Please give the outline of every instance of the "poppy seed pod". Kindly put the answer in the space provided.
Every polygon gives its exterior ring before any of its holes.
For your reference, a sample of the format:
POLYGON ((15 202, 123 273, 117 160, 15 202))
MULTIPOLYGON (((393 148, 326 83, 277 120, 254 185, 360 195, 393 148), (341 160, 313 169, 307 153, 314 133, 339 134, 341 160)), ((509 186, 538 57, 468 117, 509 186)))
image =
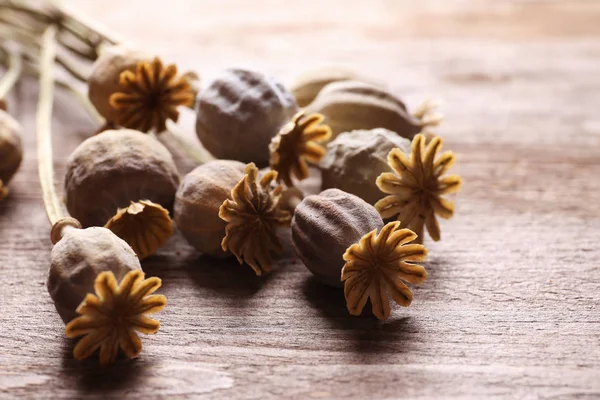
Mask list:
POLYGON ((314 100, 322 89, 329 84, 335 82, 351 80, 362 80, 354 72, 340 67, 326 67, 309 71, 297 77, 289 86, 291 91, 300 107, 306 107, 314 100))
POLYGON ((136 255, 127 243, 105 228, 95 227, 86 229, 66 229, 62 238, 54 247, 51 253, 51 264, 47 284, 47 288, 59 314, 65 323, 71 320, 77 316, 76 310, 88 293, 94 293, 94 282, 99 273, 106 271, 113 272, 119 282, 126 273, 132 270, 141 270, 140 263, 136 255))
POLYGON ((322 175, 322 189, 337 188, 360 197, 368 203, 372 205, 380 199, 382 194, 376 183, 378 176, 383 173, 392 171, 387 162, 388 153, 393 149, 397 148, 406 153, 410 153, 411 141, 399 136, 395 133, 386 129, 380 128, 371 130, 359 130, 343 133, 327 145, 326 154, 320 164, 322 175))
POLYGON ((21 134, 22 128, 18 122, 5 111, 0 110, 0 179, 3 185, 6 185, 12 178, 19 168, 22 161, 23 151, 21 140, 21 134))
POLYGON ((345 263, 343 256, 349 246, 357 242, 367 233, 375 229, 380 230, 384 224, 379 214, 375 208, 356 196, 337 189, 328 189, 317 195, 308 196, 296 207, 291 225, 293 248, 298 256, 319 281, 331 286, 338 287, 344 286, 341 280, 341 272, 345 263))
POLYGON ((279 131, 297 112, 298 107, 292 94, 274 79, 261 73, 242 69, 230 69, 216 79, 198 96, 196 109, 197 113, 196 132, 201 142, 216 158, 238 160, 245 163, 254 162, 259 168, 269 164, 269 145, 272 139, 279 131))
POLYGON ((92 71, 88 79, 88 97, 99 113, 110 122, 115 122, 117 118, 116 110, 110 105, 109 100, 112 94, 119 91, 120 74, 127 70, 135 73, 137 65, 140 61, 149 60, 152 58, 142 52, 131 49, 121 45, 112 46, 104 50, 92 66, 92 71))
POLYGON ((119 209, 128 207, 132 201, 149 200, 168 209, 172 206, 179 182, 179 175, 170 152, 159 142, 149 135, 133 130, 109 130, 86 140, 78 146, 68 159, 65 180, 65 189, 67 209, 72 216, 80 221, 83 226, 103 226, 119 209))
POLYGON ((223 251, 221 243, 225 235, 226 222, 219 217, 219 210, 225 200, 231 198, 231 191, 243 177, 245 165, 241 162, 229 160, 215 160, 202 165, 196 168, 184 177, 176 194, 173 217, 179 229, 188 242, 198 250, 204 254, 217 257, 223 257, 229 254, 223 251))

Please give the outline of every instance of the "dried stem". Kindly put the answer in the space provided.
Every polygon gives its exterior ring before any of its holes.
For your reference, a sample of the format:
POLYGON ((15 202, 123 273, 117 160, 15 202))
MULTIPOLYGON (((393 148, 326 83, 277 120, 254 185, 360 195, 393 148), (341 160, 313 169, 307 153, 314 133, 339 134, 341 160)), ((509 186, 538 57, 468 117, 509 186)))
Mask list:
POLYGON ((7 70, 5 74, 0 81, 0 100, 5 98, 15 84, 18 80, 23 70, 23 65, 21 56, 18 52, 14 51, 8 51, 8 65, 7 70))
POLYGON ((167 121, 167 130, 161 135, 167 135, 173 139, 178 147, 186 153, 188 157, 194 161, 199 165, 206 163, 215 159, 207 150, 200 146, 196 145, 185 139, 183 133, 179 132, 177 125, 171 121, 167 121))
POLYGON ((67 35, 64 30, 63 33, 58 36, 58 42, 66 49, 70 51, 76 55, 84 59, 92 62, 95 61, 98 56, 98 54, 95 47, 91 47, 86 44, 86 48, 80 48, 82 47, 69 42, 67 39, 67 35))
POLYGON ((49 221, 53 225, 62 219, 67 217, 54 186, 53 171, 52 143, 51 140, 51 124, 53 103, 54 81, 54 66, 56 51, 56 38, 57 30, 56 26, 52 25, 46 29, 42 38, 42 45, 40 61, 40 81, 39 96, 36 119, 36 133, 39 177, 43 198, 44 204, 49 221))
POLYGON ((69 91, 94 120, 98 125, 103 125, 106 121, 99 113, 94 106, 90 101, 86 95, 69 84, 61 81, 57 81, 56 83, 61 86, 65 89, 69 91))
POLYGON ((61 56, 57 56, 56 61, 60 65, 73 77, 84 83, 87 83, 89 73, 87 71, 83 71, 76 63, 69 59, 61 56))
MULTIPOLYGON (((16 41, 23 47, 23 53, 27 54, 31 57, 36 57, 36 54, 39 50, 40 45, 36 37, 29 32, 23 29, 14 29, 13 25, 0 24, 0 36, 16 41)), ((55 61, 60 65, 73 77, 83 82, 86 82, 88 73, 86 71, 82 71, 79 65, 78 65, 72 60, 62 55, 55 55, 55 61)))
MULTIPOLYGON (((61 19, 67 24, 72 23, 73 27, 77 27, 87 31, 91 34, 97 35, 102 39, 114 45, 123 42, 123 40, 119 35, 100 24, 85 16, 65 7, 65 6, 57 4, 56 9, 61 19)), ((95 45, 96 49, 101 43, 96 43, 95 45)))
MULTIPOLYGON (((12 31, 18 31, 22 34, 29 35, 32 39, 40 36, 53 20, 51 15, 47 15, 40 12, 29 9, 25 6, 17 6, 10 2, 7 4, 0 4, 1 11, 0 20, 3 24, 10 26, 12 31), (40 19, 40 15, 45 16, 40 19)), ((75 55, 87 61, 93 62, 97 57, 96 47, 98 46, 98 42, 93 42, 82 33, 70 27, 69 24, 56 18, 55 24, 60 26, 60 31, 57 37, 58 43, 75 55)))

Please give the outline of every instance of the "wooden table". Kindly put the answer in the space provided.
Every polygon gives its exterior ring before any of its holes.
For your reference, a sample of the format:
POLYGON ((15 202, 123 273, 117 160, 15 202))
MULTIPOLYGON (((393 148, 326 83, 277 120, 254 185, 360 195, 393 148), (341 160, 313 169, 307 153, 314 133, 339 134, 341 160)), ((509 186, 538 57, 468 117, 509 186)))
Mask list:
MULTIPOLYGON (((169 305, 160 315, 161 332, 144 340, 142 356, 102 370, 95 359, 77 363, 71 356, 73 342, 63 336, 64 327, 45 288, 51 245, 37 181, 33 118, 38 86, 32 80, 23 83, 11 99, 12 110, 25 127, 26 158, 20 172, 11 185, 12 195, 0 205, 0 397, 55 398, 95 397, 316 398, 498 398, 591 399, 600 397, 600 5, 597 1, 472 1, 328 0, 299 2, 230 0, 226 1, 70 0, 69 4, 186 69, 194 69, 207 79, 222 68, 245 64, 287 79, 318 64, 342 64, 388 84, 413 107, 431 95, 443 99, 446 119, 439 132, 457 155, 457 171, 465 178, 454 219, 443 223, 443 242, 429 242, 428 280, 415 290, 415 301, 409 309, 394 307, 389 321, 380 322, 369 316, 351 318, 346 311, 342 292, 320 286, 292 253, 285 233, 286 249, 274 273, 263 280, 254 277, 249 267, 202 257, 177 234, 157 255, 143 263, 146 272, 162 278, 169 305)), ((54 123, 57 183, 60 188, 67 155, 96 128, 89 117, 64 93, 57 94, 54 123)), ((180 157, 182 173, 194 166, 180 157)), ((191 130, 191 118, 184 118, 183 129, 191 130)))

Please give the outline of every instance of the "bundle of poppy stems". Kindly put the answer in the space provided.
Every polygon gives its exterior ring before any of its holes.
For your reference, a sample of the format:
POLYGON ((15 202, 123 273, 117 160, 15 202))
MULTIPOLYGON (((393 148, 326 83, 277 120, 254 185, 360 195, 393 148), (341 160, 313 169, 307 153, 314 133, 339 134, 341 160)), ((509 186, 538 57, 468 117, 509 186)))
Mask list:
POLYGON ((390 299, 402 306, 409 306, 414 295, 405 283, 421 284, 428 277, 424 267, 415 263, 426 261, 425 229, 434 241, 442 238, 437 217, 452 218, 455 204, 444 196, 458 192, 462 182, 458 175, 444 175, 456 160, 452 152, 439 153, 443 140, 431 131, 443 121, 430 100, 413 112, 389 90, 349 71, 331 70, 304 75, 288 86, 262 73, 233 67, 202 89, 196 72, 181 73, 176 67, 125 43, 122 38, 90 19, 53 2, 36 8, 24 0, 0 0, 0 61, 7 71, 0 81, 1 128, 14 136, 0 139, 0 176, 0 199, 7 194, 8 183, 21 160, 18 123, 10 117, 9 93, 21 77, 36 77, 39 82, 36 129, 39 176, 44 205, 51 227, 52 248, 47 287, 69 338, 80 338, 72 352, 77 360, 98 353, 101 365, 112 364, 118 356, 137 357, 143 347, 138 333, 155 334, 161 324, 148 316, 166 307, 166 296, 154 293, 162 286, 160 278, 144 276, 141 260, 154 254, 177 231, 199 252, 217 258, 234 256, 260 276, 271 272, 274 258, 283 251, 277 229, 291 227, 292 246, 301 262, 325 285, 343 288, 349 314, 360 315, 369 300, 373 316, 385 321, 390 315, 390 299), (54 95, 56 89, 68 91, 97 122, 97 128, 69 157, 64 181, 65 201, 61 200, 54 185, 51 125, 54 95), (181 179, 168 149, 157 138, 167 134, 199 166, 181 179), (198 143, 192 143, 176 130, 179 113, 185 108, 195 110, 198 143), (309 166, 321 169, 323 192, 307 195, 296 185, 311 174, 309 166))

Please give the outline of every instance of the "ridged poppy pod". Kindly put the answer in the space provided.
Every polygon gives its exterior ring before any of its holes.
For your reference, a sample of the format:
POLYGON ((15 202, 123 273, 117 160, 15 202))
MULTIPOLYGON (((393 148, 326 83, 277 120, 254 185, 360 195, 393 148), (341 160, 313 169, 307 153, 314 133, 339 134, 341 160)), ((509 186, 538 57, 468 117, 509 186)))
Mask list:
POLYGON ((383 221, 375 208, 356 196, 337 189, 328 189, 317 195, 306 196, 295 209, 291 225, 293 248, 298 256, 319 281, 331 286, 342 287, 341 272, 345 262, 343 256, 348 247, 357 242, 367 233, 375 229, 382 229, 383 221))
POLYGON ((119 91, 120 85, 120 76, 122 72, 127 71, 135 72, 139 61, 150 60, 152 57, 140 51, 132 49, 122 45, 107 47, 94 63, 88 81, 88 96, 91 102, 99 113, 110 122, 116 121, 117 117, 116 110, 110 104, 109 99, 114 93, 119 91))
POLYGON ((135 253, 127 243, 105 228, 99 227, 92 227, 87 229, 80 229, 72 228, 65 231, 63 237, 56 243, 51 253, 51 264, 47 284, 48 291, 55 304, 57 311, 65 323, 70 321, 77 316, 76 310, 88 293, 93 293, 95 280, 99 273, 106 271, 111 271, 119 282, 130 270, 141 270, 140 263, 135 253))
POLYGON ((359 130, 342 133, 333 141, 326 146, 326 154, 319 166, 322 172, 322 189, 337 188, 360 197, 373 206, 381 197, 381 192, 376 183, 378 176, 383 173, 392 171, 387 161, 388 154, 392 149, 397 148, 406 153, 410 152, 411 144, 410 140, 406 139, 387 129, 379 128, 371 130, 359 130))
POLYGON ((402 100, 384 88, 360 81, 344 81, 332 83, 324 87, 315 99, 306 109, 308 113, 318 113, 325 116, 325 123, 332 128, 332 140, 341 133, 356 130, 365 130, 377 128, 385 128, 394 132, 403 137, 410 139, 427 127, 438 125, 441 120, 441 115, 432 113, 436 105, 428 101, 416 113, 411 114, 402 100))
POLYGON ((273 137, 279 132, 280 128, 290 120, 299 109, 292 94, 273 78, 258 72, 241 69, 230 69, 214 80, 207 88, 200 92, 196 104, 197 115, 196 132, 204 147, 217 158, 236 160, 246 163, 253 162, 260 168, 269 165, 269 145, 273 137))

